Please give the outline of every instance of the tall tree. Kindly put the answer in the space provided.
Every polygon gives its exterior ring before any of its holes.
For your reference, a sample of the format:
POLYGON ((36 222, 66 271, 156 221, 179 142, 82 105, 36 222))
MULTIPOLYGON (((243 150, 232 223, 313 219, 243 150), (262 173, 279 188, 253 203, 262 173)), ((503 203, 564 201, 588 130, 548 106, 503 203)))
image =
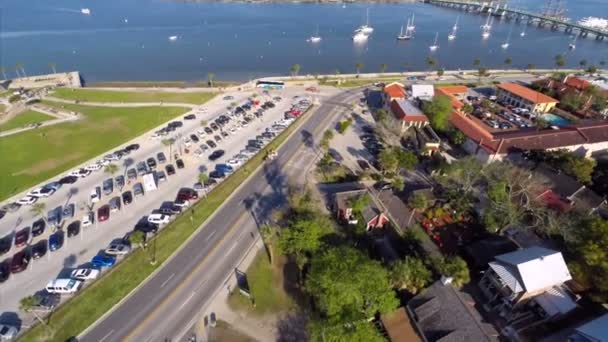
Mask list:
POLYGON ((409 196, 408 200, 408 204, 412 209, 420 211, 425 210, 428 206, 428 199, 423 193, 417 192, 414 193, 409 196))
POLYGON ((391 278, 395 287, 400 289, 404 289, 413 294, 416 294, 427 286, 431 280, 432 273, 426 266, 422 260, 411 256, 406 256, 404 260, 401 260, 393 264, 391 268, 391 278))
POLYGON ((432 69, 437 63, 436 59, 431 56, 427 56, 426 61, 427 66, 428 64, 429 69, 432 69))
POLYGON ((477 59, 474 59, 473 64, 473 66, 478 67, 481 65, 481 60, 479 58, 475 58, 477 59))
POLYGON ((49 66, 54 74, 56 74, 57 73, 56 68, 57 64, 55 63, 49 63, 49 66))
POLYGON ((395 173, 399 164, 397 157, 392 148, 388 148, 381 151, 378 157, 378 160, 382 168, 382 173, 395 173))
POLYGON ((484 67, 480 67, 477 71, 478 75, 478 83, 480 83, 482 77, 488 77, 489 75, 489 71, 488 69, 484 67))
POLYGON ((39 305, 40 301, 34 296, 29 296, 22 298, 19 302, 19 309, 27 313, 33 313, 37 320, 46 326, 46 322, 35 312, 34 308, 39 305))
POLYGON ((104 167, 104 173, 106 173, 110 175, 113 175, 118 171, 119 167, 115 164, 111 163, 113 164, 109 164, 104 167))
POLYGON ((589 62, 585 59, 583 59, 579 61, 579 66, 580 64, 581 68, 584 68, 588 63, 589 62))
POLYGON ((30 208, 30 212, 36 217, 42 215, 44 220, 45 218, 45 216, 43 215, 46 210, 46 203, 42 202, 35 202, 30 208))
POLYGON ((509 68, 512 64, 513 61, 511 57, 507 57, 504 61, 503 63, 505 64, 506 68, 509 68))
POLYGON ((380 72, 381 74, 385 73, 388 68, 388 64, 384 63, 383 62, 380 66, 380 72))
POLYGON ((317 252, 322 245, 322 238, 330 233, 332 224, 330 220, 324 216, 317 215, 315 217, 307 219, 299 219, 291 222, 288 228, 282 230, 277 242, 277 247, 283 254, 303 257, 309 253, 317 252))
POLYGON ((565 57, 561 54, 559 54, 554 57, 554 62, 556 66, 556 69, 562 68, 565 64, 566 62, 565 57))
POLYGON ((314 320, 308 324, 307 329, 311 342, 341 342, 345 341, 360 342, 383 342, 387 340, 383 337, 373 324, 365 320, 345 323, 340 323, 333 325, 328 324, 328 322, 323 320, 314 320))
POLYGON ((198 181, 202 184, 206 184, 208 182, 209 178, 208 174, 205 172, 200 172, 198 176, 198 181))
POLYGON ((357 75, 359 75, 362 69, 364 68, 364 64, 361 62, 357 62, 355 65, 357 75))
MULTIPOLYGON (((161 140, 161 143, 165 146, 169 148, 169 160, 171 161, 173 157, 172 154, 172 146, 174 142, 175 141, 171 138, 165 138, 161 140)), ((201 123, 202 125, 202 122, 201 123)))
POLYGON ((129 242, 133 245, 139 246, 144 249, 145 249, 145 233, 142 231, 138 230, 134 230, 129 236, 129 242))
POLYGON ((470 275, 468 267, 465 260, 458 256, 453 257, 445 258, 439 258, 432 261, 438 273, 448 277, 452 277, 452 284, 457 288, 461 288, 465 284, 470 283, 470 275))
POLYGON ((424 103, 422 107, 424 113, 429 119, 430 123, 434 130, 441 131, 445 131, 448 129, 449 117, 452 112, 452 105, 450 99, 444 96, 434 96, 432 100, 424 103))
POLYGON ((213 83, 215 78, 215 74, 213 73, 209 73, 207 74, 208 82, 209 86, 212 87, 213 87, 213 83))
POLYGON ((301 70, 301 66, 299 64, 295 64, 290 67, 290 71, 292 75, 293 76, 297 76, 300 70, 301 70))
POLYGON ((439 68, 438 70, 437 68, 437 75, 438 77, 442 77, 444 75, 445 71, 443 68, 439 68))
POLYGON ((259 228, 259 232, 262 238, 269 260, 270 264, 273 264, 274 260, 273 251, 273 247, 275 243, 276 239, 278 235, 278 227, 274 226, 266 224, 267 225, 263 225, 259 228))
POLYGON ((312 260, 306 286, 307 291, 312 295, 321 313, 327 317, 329 324, 346 323, 372 318, 375 314, 391 312, 398 307, 399 303, 391 289, 390 273, 378 262, 371 259, 358 250, 348 247, 334 247, 317 254, 312 260))
POLYGON ((332 130, 330 129, 328 129, 324 131, 322 138, 319 144, 322 149, 326 151, 329 149, 329 145, 334 135, 332 130))
POLYGON ((527 64, 526 69, 527 71, 531 71, 535 69, 535 65, 533 64, 527 64))
POLYGON ((4 80, 7 80, 6 71, 7 70, 3 67, 0 67, 0 72, 2 75, 4 80))

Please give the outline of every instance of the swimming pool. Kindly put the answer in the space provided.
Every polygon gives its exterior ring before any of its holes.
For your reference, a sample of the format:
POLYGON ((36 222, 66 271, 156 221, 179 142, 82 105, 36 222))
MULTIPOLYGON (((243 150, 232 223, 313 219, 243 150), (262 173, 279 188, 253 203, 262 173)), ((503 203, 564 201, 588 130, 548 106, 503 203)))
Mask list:
POLYGON ((541 117, 551 124, 551 125, 562 126, 567 126, 571 124, 572 123, 568 120, 564 118, 554 114, 545 114, 541 117))

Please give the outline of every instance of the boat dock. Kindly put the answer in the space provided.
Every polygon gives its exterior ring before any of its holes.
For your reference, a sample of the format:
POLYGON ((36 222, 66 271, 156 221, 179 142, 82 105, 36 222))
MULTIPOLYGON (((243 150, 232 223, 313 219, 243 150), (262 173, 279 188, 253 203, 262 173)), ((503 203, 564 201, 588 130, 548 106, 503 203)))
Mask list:
POLYGON ((18 78, 2 81, 3 87, 10 89, 18 89, 22 88, 29 89, 33 88, 52 87, 61 86, 66 87, 79 88, 83 86, 79 71, 72 71, 72 72, 48 74, 44 75, 38 75, 18 78))

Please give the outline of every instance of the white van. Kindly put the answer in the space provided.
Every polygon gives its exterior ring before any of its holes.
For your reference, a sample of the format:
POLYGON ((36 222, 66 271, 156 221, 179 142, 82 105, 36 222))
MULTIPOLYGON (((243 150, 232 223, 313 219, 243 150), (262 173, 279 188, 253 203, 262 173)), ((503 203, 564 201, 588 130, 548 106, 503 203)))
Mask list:
POLYGON ((49 293, 68 294, 75 293, 80 289, 82 282, 78 280, 66 278, 59 278, 61 279, 56 279, 49 282, 46 287, 46 291, 49 293))
POLYGON ((148 222, 160 225, 169 223, 170 216, 162 214, 152 214, 148 216, 148 222))
POLYGON ((91 203, 96 203, 100 200, 101 196, 101 191, 100 187, 94 187, 96 188, 92 189, 90 196, 91 203))

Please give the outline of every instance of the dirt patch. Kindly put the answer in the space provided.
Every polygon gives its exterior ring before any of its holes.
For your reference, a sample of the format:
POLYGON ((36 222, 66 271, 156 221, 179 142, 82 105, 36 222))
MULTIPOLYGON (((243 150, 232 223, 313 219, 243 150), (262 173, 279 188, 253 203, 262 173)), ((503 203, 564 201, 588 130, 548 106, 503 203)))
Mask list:
POLYGON ((65 156, 61 159, 47 159, 39 162, 24 170, 19 171, 13 174, 17 176, 22 175, 36 176, 40 173, 46 172, 55 169, 63 164, 79 159, 83 157, 83 153, 73 153, 65 156))

